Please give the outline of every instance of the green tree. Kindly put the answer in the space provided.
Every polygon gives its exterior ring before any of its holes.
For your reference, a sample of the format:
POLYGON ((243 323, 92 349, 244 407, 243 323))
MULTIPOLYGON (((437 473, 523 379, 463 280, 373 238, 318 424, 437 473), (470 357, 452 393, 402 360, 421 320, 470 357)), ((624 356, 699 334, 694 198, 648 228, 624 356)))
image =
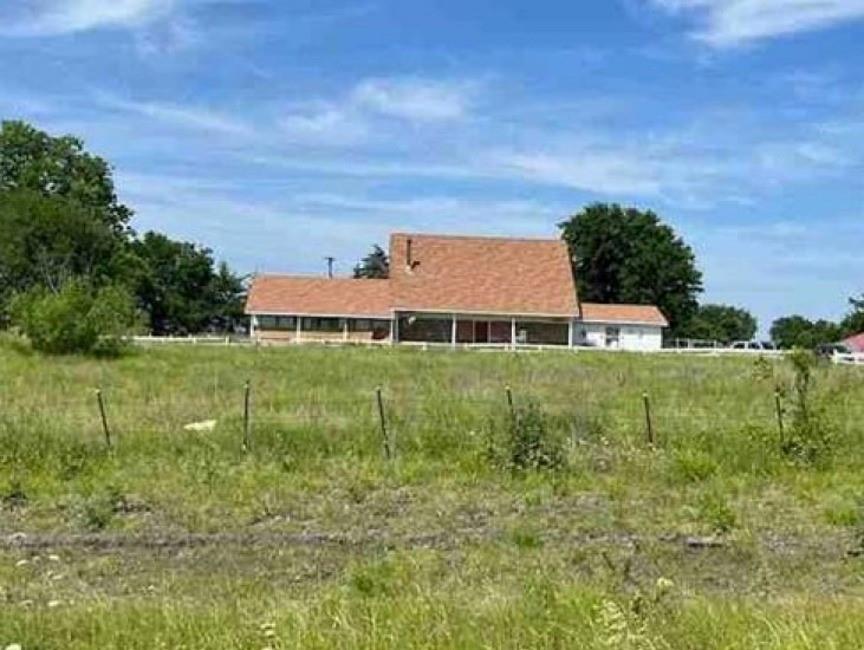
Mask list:
POLYGON ((794 315, 776 319, 771 326, 770 333, 772 340, 780 347, 785 349, 800 348, 811 350, 821 344, 833 343, 842 338, 842 330, 837 324, 826 320, 811 321, 801 315, 794 315))
POLYGON ((237 275, 232 271, 226 262, 222 261, 218 265, 216 272, 211 281, 212 307, 211 323, 220 331, 229 331, 235 324, 245 320, 244 312, 246 296, 246 289, 244 278, 237 275))
POLYGON ((354 278, 385 279, 389 277, 389 258, 386 252, 376 243, 371 250, 354 268, 354 278))
POLYGON ((694 253, 668 225, 663 224, 656 213, 596 202, 559 225, 572 257, 574 274, 582 300, 606 303, 656 304, 670 321, 670 335, 679 335, 698 308, 697 297, 702 290, 702 274, 696 267, 694 253))
POLYGON ((23 122, 17 121, 5 121, 0 124, 0 192, 27 189, 49 196, 59 196, 70 200, 94 212, 102 222, 116 232, 124 232, 133 212, 117 200, 110 165, 103 159, 85 151, 82 141, 72 136, 54 137, 23 122))
POLYGON ((94 217, 92 210, 60 196, 45 196, 31 190, 0 191, 0 322, 7 310, 8 302, 13 293, 26 291, 35 286, 42 286, 55 293, 71 278, 87 277, 92 284, 100 286, 117 280, 128 266, 124 264, 125 240, 117 235, 99 219, 94 217))
POLYGON ((125 336, 135 328, 137 320, 133 299, 125 287, 108 285, 96 290, 83 279, 70 279, 54 292, 43 286, 36 286, 16 296, 12 303, 13 322, 29 339, 34 349, 51 354, 91 353, 112 355, 120 352, 125 344, 125 336))
POLYGON ((156 334, 186 334, 211 329, 224 329, 242 315, 243 296, 244 292, 242 279, 234 275, 225 263, 215 268, 211 250, 188 242, 175 241, 161 233, 147 232, 143 237, 132 242, 132 251, 141 263, 139 273, 134 283, 136 296, 142 309, 148 313, 150 330, 156 334))
POLYGON ((711 304, 705 304, 698 307, 697 311, 685 328, 686 336, 695 339, 714 340, 726 343, 738 340, 751 340, 757 332, 758 324, 754 316, 746 310, 727 305, 711 304))
POLYGON ((852 336, 864 332, 864 294, 859 298, 850 298, 849 303, 852 309, 842 321, 841 326, 844 336, 852 336))

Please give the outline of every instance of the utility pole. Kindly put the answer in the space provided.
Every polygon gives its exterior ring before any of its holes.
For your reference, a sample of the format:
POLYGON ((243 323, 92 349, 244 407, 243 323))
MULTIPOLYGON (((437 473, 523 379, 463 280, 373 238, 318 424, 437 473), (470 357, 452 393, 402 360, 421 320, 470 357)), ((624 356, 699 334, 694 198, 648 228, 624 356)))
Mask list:
POLYGON ((327 256, 324 258, 327 262, 328 266, 328 278, 331 279, 333 278, 333 265, 335 261, 335 257, 331 256, 327 256))

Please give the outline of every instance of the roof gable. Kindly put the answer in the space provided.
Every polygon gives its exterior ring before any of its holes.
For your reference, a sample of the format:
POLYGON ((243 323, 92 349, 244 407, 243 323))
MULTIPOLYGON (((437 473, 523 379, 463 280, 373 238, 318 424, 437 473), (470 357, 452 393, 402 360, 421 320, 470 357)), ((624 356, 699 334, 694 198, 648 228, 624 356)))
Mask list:
POLYGON ((500 314, 526 314, 569 317, 578 315, 579 310, 568 250, 563 240, 552 240, 449 236, 398 233, 391 235, 390 246, 392 296, 394 310, 500 314))

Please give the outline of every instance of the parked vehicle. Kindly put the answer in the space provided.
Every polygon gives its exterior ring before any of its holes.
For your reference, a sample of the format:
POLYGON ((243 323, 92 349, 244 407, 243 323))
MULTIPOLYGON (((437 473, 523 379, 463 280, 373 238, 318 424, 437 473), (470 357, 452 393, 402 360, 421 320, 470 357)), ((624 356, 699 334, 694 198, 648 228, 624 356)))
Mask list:
POLYGON ((821 344, 816 347, 815 351, 818 356, 826 358, 830 358, 835 355, 850 354, 853 352, 848 346, 843 343, 834 343, 830 344, 821 344))
POLYGON ((770 351, 776 351, 777 349, 776 345, 772 342, 764 341, 737 341, 728 346, 732 349, 739 350, 770 351))

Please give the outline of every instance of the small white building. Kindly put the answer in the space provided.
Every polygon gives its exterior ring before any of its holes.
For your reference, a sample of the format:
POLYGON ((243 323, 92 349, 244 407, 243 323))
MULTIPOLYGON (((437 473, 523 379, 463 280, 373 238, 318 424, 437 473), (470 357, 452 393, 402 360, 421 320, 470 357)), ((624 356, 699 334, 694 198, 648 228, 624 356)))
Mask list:
POLYGON ((587 346, 599 348, 645 351, 661 350, 663 341, 663 329, 668 326, 668 322, 657 307, 648 305, 581 303, 581 316, 577 321, 574 345, 587 346))
POLYGON ((582 303, 579 299, 566 244, 560 240, 451 236, 397 233, 390 237, 390 278, 378 280, 271 275, 255 276, 249 294, 246 311, 252 318, 252 337, 263 343, 344 342, 414 343, 459 346, 555 346, 648 351, 662 348, 662 330, 668 323, 656 306, 582 303))

